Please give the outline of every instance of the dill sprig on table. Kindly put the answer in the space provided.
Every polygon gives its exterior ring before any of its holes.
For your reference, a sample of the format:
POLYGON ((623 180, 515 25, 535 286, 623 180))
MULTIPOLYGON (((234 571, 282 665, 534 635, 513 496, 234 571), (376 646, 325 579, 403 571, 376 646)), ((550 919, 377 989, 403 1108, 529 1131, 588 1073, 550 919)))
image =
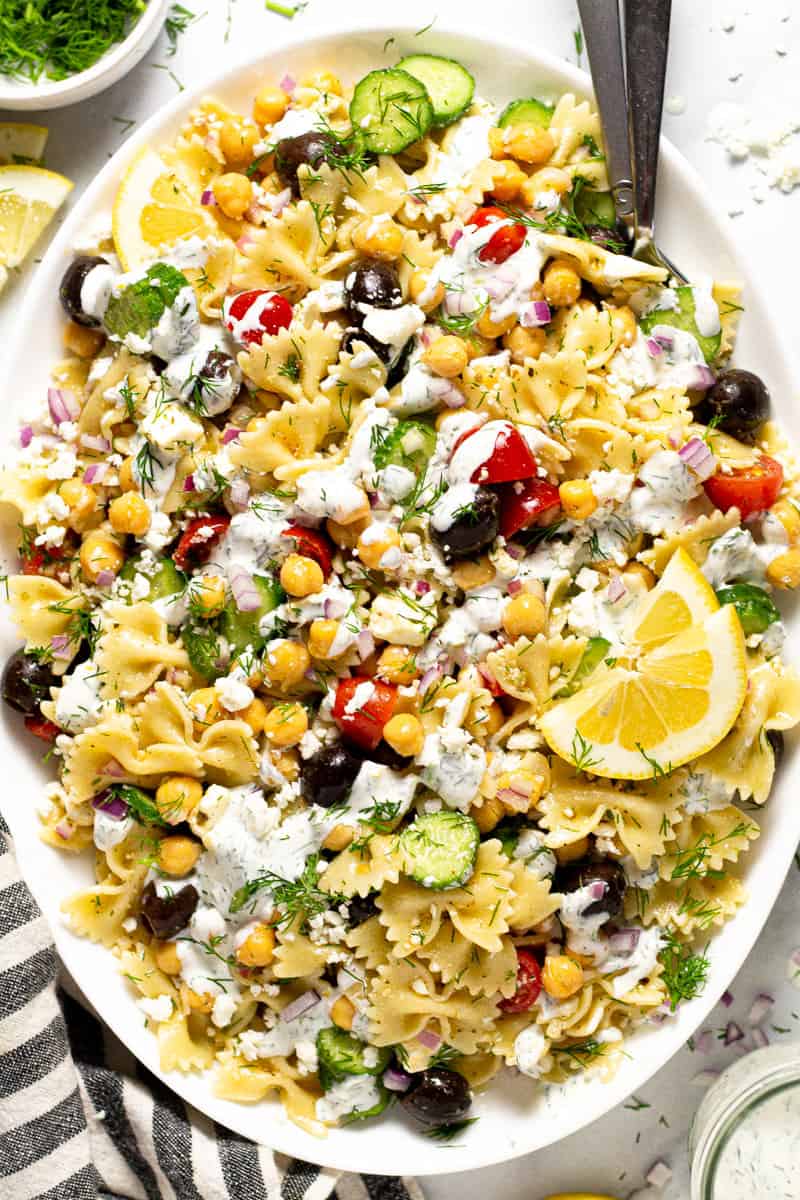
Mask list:
POLYGON ((146 0, 4 0, 0 7, 0 73, 34 82, 44 76, 53 80, 62 80, 91 67, 115 44, 123 40, 146 7, 146 0))

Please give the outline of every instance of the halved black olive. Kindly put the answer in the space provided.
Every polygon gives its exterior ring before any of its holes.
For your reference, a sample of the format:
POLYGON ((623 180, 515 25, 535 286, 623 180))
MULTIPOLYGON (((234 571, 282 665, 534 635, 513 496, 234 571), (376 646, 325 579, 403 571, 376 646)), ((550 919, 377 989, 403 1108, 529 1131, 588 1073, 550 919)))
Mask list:
POLYGON ((314 169, 334 155, 343 153, 344 147, 334 136, 323 130, 313 130, 296 136, 280 139, 275 148, 275 169, 281 181, 292 189, 294 195, 300 197, 300 185, 298 177, 298 168, 304 164, 314 169))
POLYGON ((430 531, 431 539, 441 550, 447 561, 477 556, 493 542, 497 535, 499 526, 499 500, 495 493, 485 488, 478 488, 474 499, 457 518, 448 529, 439 532, 431 522, 430 531))
POLYGON ((697 420, 709 425, 713 422, 715 427, 746 443, 752 444, 756 439, 759 429, 768 418, 770 410, 770 393, 762 379, 754 373, 740 369, 730 369, 719 374, 715 382, 694 411, 697 420))
POLYGON ((389 309, 401 306, 403 302, 402 292, 398 272, 393 264, 369 257, 353 265, 345 280, 344 293, 345 307, 352 323, 359 326, 363 321, 365 315, 358 305, 363 304, 378 308, 389 309))
POLYGON ((162 940, 172 937, 187 926, 199 902, 199 896, 196 888, 190 884, 186 884, 169 896, 158 896, 155 883, 151 882, 143 890, 140 901, 140 911, 141 919, 153 935, 162 940))
POLYGON ((27 715, 38 714, 41 701, 50 699, 50 688, 58 686, 59 682, 48 664, 20 649, 13 654, 6 664, 2 676, 2 695, 5 702, 11 707, 27 715))
POLYGON ((571 893, 598 881, 606 884, 606 890, 602 898, 589 904, 582 912, 581 916, 591 916, 606 912, 610 918, 616 916, 621 912, 627 885, 627 880, 623 869, 619 863, 609 859, 600 860, 585 858, 567 864, 558 868, 553 885, 554 891, 562 893, 571 893))
POLYGON ((324 808, 329 808, 346 800, 348 794, 361 768, 362 760, 340 742, 328 746, 324 746, 302 765, 301 782, 303 794, 307 801, 317 804, 324 808))
POLYGON ((82 255, 75 258, 65 272, 60 285, 59 295, 62 306, 69 317, 78 324, 89 327, 96 327, 101 323, 94 315, 88 314, 83 310, 81 295, 84 282, 92 270, 99 266, 108 267, 105 259, 95 256, 82 255))
POLYGON ((467 1080, 457 1072, 443 1068, 434 1067, 426 1070, 414 1076, 414 1082, 402 1098, 403 1107, 422 1123, 433 1125, 443 1124, 459 1120, 468 1112, 472 1101, 472 1095, 467 1080))

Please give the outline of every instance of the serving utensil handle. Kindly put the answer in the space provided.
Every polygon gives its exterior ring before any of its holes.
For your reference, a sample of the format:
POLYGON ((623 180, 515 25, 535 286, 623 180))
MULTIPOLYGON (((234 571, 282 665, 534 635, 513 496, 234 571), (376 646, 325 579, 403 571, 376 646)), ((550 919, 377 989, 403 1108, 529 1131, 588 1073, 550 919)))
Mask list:
POLYGON ((631 163, 629 129, 622 44, 622 32, 618 0, 579 0, 578 5, 587 53, 602 123, 607 156, 609 182, 618 215, 627 223, 631 221, 633 210, 633 177, 631 163))
POLYGON ((671 0, 624 0, 625 59, 627 70, 627 104, 630 121, 637 237, 653 237, 657 174, 668 48, 671 7, 671 0))

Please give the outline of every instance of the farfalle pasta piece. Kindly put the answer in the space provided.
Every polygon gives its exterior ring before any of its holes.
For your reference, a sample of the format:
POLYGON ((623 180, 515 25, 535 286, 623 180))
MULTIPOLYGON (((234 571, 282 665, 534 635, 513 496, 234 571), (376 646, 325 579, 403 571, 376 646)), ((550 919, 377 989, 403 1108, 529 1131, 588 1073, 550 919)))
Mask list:
POLYGON ((318 259, 324 251, 324 244, 310 201, 300 199, 297 203, 286 207, 279 217, 267 216, 263 227, 250 229, 239 243, 240 251, 234 272, 233 280, 236 291, 257 288, 271 288, 286 294, 290 300, 300 299, 306 290, 317 288, 321 281, 317 268, 318 259))
POLYGON ((723 925, 747 900, 747 891, 741 881, 729 871, 720 876, 709 876, 684 880, 659 880, 652 889, 645 893, 645 902, 634 895, 626 896, 626 910, 647 926, 654 924, 676 930, 686 937, 723 925))
POLYGON ((626 430, 617 427, 604 420, 584 417, 578 417, 563 423, 563 434, 571 456, 569 467, 569 476, 580 478, 587 476, 593 470, 616 469, 630 473, 641 460, 644 439, 635 437, 626 430))
POLYGON ((558 309, 548 329, 548 350, 570 355, 579 351, 583 353, 588 371, 594 371, 606 364, 616 351, 624 334, 620 322, 615 326, 610 308, 599 308, 587 301, 580 301, 573 306, 558 309))
POLYGON ((687 527, 672 535, 656 538, 650 548, 639 553, 636 558, 649 567, 657 575, 661 575, 675 552, 680 548, 686 551, 699 566, 706 560, 712 542, 729 530, 739 525, 740 521, 738 510, 731 509, 726 513, 716 510, 707 515, 701 515, 687 527))
POLYGON ((558 910, 562 899, 560 895, 551 891, 551 879, 539 879, 522 861, 516 860, 511 864, 512 874, 512 903, 508 915, 508 922, 512 933, 521 933, 533 929, 558 910))
POLYGON ((696 761, 695 769, 723 783, 732 794, 737 790, 741 799, 752 798, 758 804, 763 804, 768 797, 775 770, 775 755, 767 735, 770 730, 788 730, 800 722, 800 678, 794 670, 780 665, 773 659, 755 667, 749 674, 747 695, 741 712, 730 733, 711 751, 696 761))
POLYGON ((571 416, 582 399, 587 385, 587 366, 585 353, 581 350, 572 350, 540 355, 528 368, 530 397, 537 411, 546 421, 554 417, 565 420, 571 416))
POLYGON ((113 397, 124 391, 134 412, 141 410, 146 396, 156 377, 149 362, 132 354, 128 349, 121 345, 108 361, 108 366, 92 386, 78 418, 78 429, 83 434, 96 435, 101 434, 105 436, 109 428, 105 420, 109 415, 113 416, 112 426, 131 419, 125 401, 107 398, 106 393, 111 392, 113 397))
POLYGON ((759 824, 749 815, 732 805, 725 808, 684 816, 673 829, 674 842, 667 845, 666 852, 659 865, 661 877, 667 880, 680 877, 681 871, 689 869, 702 875, 723 870, 726 863, 735 863, 760 833, 759 824))
POLYGON ((406 199, 408 184, 405 173, 393 157, 380 155, 376 164, 350 179, 348 187, 349 195, 357 209, 367 215, 378 215, 386 213, 392 216, 397 212, 406 199))
POLYGON ((276 979, 283 980, 317 976, 323 971, 331 951, 331 945, 314 943, 308 936, 301 932, 302 918, 294 920, 286 930, 279 930, 275 950, 274 973, 276 979))
POLYGON ((550 165, 562 166, 570 161, 578 149, 585 146, 587 138, 591 138, 597 146, 602 146, 602 131, 599 117, 587 101, 579 101, 572 93, 567 93, 559 98, 550 120, 549 129, 556 143, 555 149, 550 159, 550 165))
POLYGON ((20 523, 24 526, 32 525, 36 523, 38 513, 46 497, 57 489, 57 481, 48 477, 43 469, 33 469, 28 465, 23 463, 13 467, 4 465, 0 471, 0 503, 12 506, 20 515, 20 523))
POLYGON ((532 640, 522 637, 487 655, 487 666, 492 676, 507 694, 540 708, 549 696, 549 686, 550 654, 547 639, 543 634, 532 640))
POLYGON ((185 1073, 206 1070, 212 1066, 215 1054, 213 1046, 205 1035, 204 1029, 200 1028, 193 1029, 191 1019, 176 1010, 168 1020, 158 1024, 156 1032, 161 1070, 166 1072, 175 1070, 185 1073))
POLYGON ((52 637, 71 633, 76 627, 76 615, 85 608, 86 602, 82 597, 48 576, 40 575, 19 575, 9 577, 7 581, 8 597, 12 618, 24 636, 27 648, 38 647, 50 647, 52 637))
POLYGON ((166 620, 150 603, 140 602, 133 605, 113 604, 108 606, 104 619, 104 632, 98 641, 96 659, 102 678, 103 691, 126 700, 134 699, 149 689, 164 671, 171 669, 189 669, 189 659, 181 645, 170 641, 166 620))
POLYGON ((310 1077, 304 1076, 284 1058, 278 1057, 250 1062, 229 1050, 218 1055, 214 1080, 214 1092, 220 1098, 237 1102, 253 1104, 263 1100, 273 1092, 277 1092, 290 1119, 306 1132, 316 1136, 323 1136, 325 1128, 316 1118, 316 1102, 322 1091, 310 1077))
POLYGON ((66 922, 73 932, 90 940, 112 948, 124 935, 122 922, 135 910, 148 868, 146 862, 141 862, 138 872, 132 872, 126 880, 119 880, 109 874, 108 881, 99 882, 64 899, 60 907, 66 922))
POLYGON ((239 353, 238 362, 245 376, 259 388, 296 402, 320 400, 320 383, 339 353, 340 334, 335 326, 315 322, 309 327, 295 324, 272 335, 265 336, 261 345, 239 353))
POLYGON ((445 922, 433 941, 418 950, 417 955, 446 984, 454 982, 460 987, 464 987, 471 995, 495 996, 499 993, 506 997, 513 995, 516 988, 517 968, 517 958, 513 943, 508 939, 503 939, 500 951, 492 952, 477 948, 454 928, 450 922, 445 922))
POLYGON ((649 868, 653 855, 662 854, 676 822, 683 799, 674 783, 668 779, 637 785, 637 790, 622 790, 601 779, 591 779, 555 758, 551 765, 552 775, 551 790, 540 799, 541 825, 549 831, 544 843, 555 850, 601 830, 619 841, 641 869, 649 868))
POLYGON ((368 970, 374 970, 382 963, 387 962, 391 949, 391 945, 387 938, 386 931, 376 915, 347 932, 346 943, 353 951, 356 958, 363 961, 368 970))
POLYGON ((663 283, 667 277, 667 270, 639 261, 635 268, 630 257, 617 255, 592 242, 568 237, 561 235, 543 234, 539 236, 541 246, 551 257, 564 258, 575 268, 578 273, 602 292, 608 293, 612 291, 630 294, 646 283, 663 283))
POLYGON ((628 402, 625 426, 630 433, 660 442, 666 448, 671 449, 688 441, 693 417, 687 395, 678 388, 648 389, 638 394, 628 402))
POLYGON ((478 1046, 487 1043, 490 1037, 489 1023, 498 1012, 495 1002, 486 997, 470 997, 469 993, 451 985, 439 988, 432 973, 420 962, 393 960, 379 968, 370 988, 368 1010, 372 1040, 379 1046, 411 1041, 431 1022, 437 1023, 443 1040, 462 1053, 474 1053, 478 1046))
POLYGON ((367 837, 366 843, 357 849, 348 848, 336 855, 320 877, 319 886, 324 891, 349 897, 356 895, 364 897, 371 892, 380 890, 388 883, 395 883, 399 880, 400 860, 397 838, 390 835, 376 835, 367 837))
POLYGON ((235 465, 255 474, 269 474, 291 466, 299 459, 307 460, 319 451, 328 433, 331 415, 331 400, 320 394, 315 401, 301 400, 295 403, 288 401, 277 410, 258 418, 253 429, 242 434, 230 450, 230 456, 235 465))

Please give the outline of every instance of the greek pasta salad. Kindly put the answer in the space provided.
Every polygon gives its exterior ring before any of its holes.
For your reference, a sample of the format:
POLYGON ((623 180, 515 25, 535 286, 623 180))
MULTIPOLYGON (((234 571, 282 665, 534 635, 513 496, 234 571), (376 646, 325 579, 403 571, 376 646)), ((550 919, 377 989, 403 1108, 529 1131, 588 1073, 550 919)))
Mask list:
POLYGON ((10 606, 25 642, 4 667, 2 693, 59 771, 39 807, 44 839, 62 852, 94 854, 96 883, 62 903, 70 928, 109 947, 157 1038, 164 1071, 212 1070, 219 1096, 251 1103, 277 1092, 291 1118, 308 1131, 379 1116, 392 1105, 430 1137, 453 1138, 471 1121, 472 1098, 506 1069, 529 1077, 531 1098, 586 1071, 611 1077, 633 1028, 664 1021, 703 988, 716 929, 747 900, 741 867, 783 752, 783 731, 800 721, 799 678, 782 661, 784 630, 775 596, 800 584, 798 473, 760 377, 730 363, 741 298, 736 284, 700 277, 679 286, 660 269, 634 259, 610 199, 598 115, 574 95, 517 98, 503 108, 476 96, 470 72, 448 58, 417 53, 345 87, 331 71, 266 83, 243 114, 210 97, 190 113, 173 145, 140 148, 120 180, 111 214, 83 232, 61 282, 65 354, 45 395, 26 398, 18 446, 0 478, 0 497, 19 514, 21 571, 7 580, 10 606))

